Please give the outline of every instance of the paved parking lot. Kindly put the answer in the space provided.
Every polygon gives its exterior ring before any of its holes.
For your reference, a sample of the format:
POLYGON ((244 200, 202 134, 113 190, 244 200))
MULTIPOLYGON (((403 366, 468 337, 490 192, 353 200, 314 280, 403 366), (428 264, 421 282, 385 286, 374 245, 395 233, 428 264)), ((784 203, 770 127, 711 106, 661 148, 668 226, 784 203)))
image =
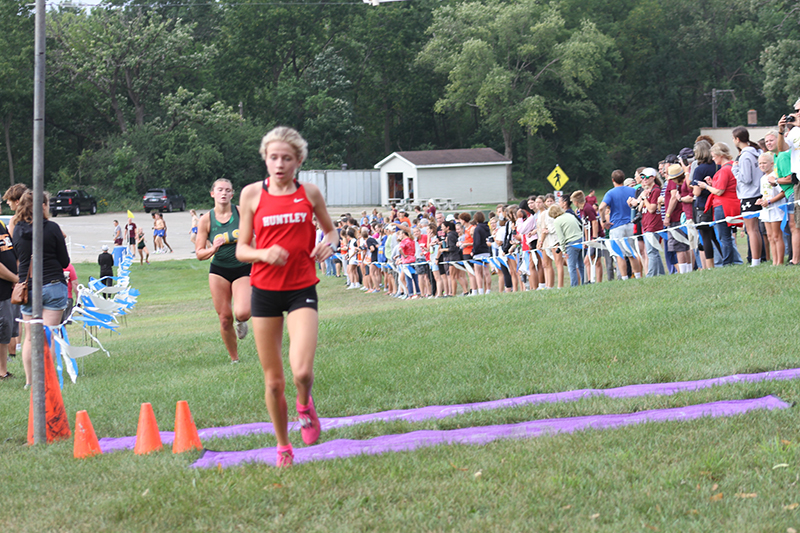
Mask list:
MULTIPOLYGON (((66 234, 71 258, 74 263, 85 262, 96 263, 102 244, 107 244, 113 250, 113 220, 118 220, 121 226, 125 227, 127 216, 125 212, 105 213, 93 215, 83 214, 77 217, 65 215, 60 215, 50 219, 59 224, 66 234)), ((190 241, 191 215, 187 212, 162 213, 167 227, 167 240, 175 253, 154 254, 152 234, 153 220, 151 215, 143 212, 135 212, 133 222, 144 228, 146 242, 150 252, 150 261, 159 261, 194 258, 194 246, 190 241)), ((350 213, 357 218, 363 209, 371 212, 374 206, 353 206, 349 207, 330 207, 329 212, 334 221, 343 213, 350 213)), ((208 210, 198 210, 198 214, 203 214, 208 210)))
MULTIPOLYGON (((127 220, 126 212, 90 215, 70 216, 61 215, 51 219, 59 225, 67 235, 67 243, 73 263, 88 262, 96 262, 102 245, 106 244, 113 250, 113 220, 118 220, 123 229, 127 220)), ((153 220, 150 214, 135 211, 133 222, 144 228, 146 242, 150 252, 150 262, 177 259, 186 259, 194 257, 194 247, 190 241, 191 215, 187 212, 164 213, 164 219, 167 226, 167 241, 172 247, 175 253, 161 254, 154 254, 152 234, 153 220)))

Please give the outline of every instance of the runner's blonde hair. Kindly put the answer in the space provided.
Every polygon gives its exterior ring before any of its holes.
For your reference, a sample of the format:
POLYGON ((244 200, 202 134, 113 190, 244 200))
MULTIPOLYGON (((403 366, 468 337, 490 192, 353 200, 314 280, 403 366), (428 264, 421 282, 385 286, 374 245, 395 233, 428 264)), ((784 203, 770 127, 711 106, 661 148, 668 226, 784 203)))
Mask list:
POLYGON ((266 161, 267 149, 268 145, 272 142, 280 141, 288 144, 293 147, 296 155, 301 162, 307 158, 308 150, 308 146, 306 140, 300 135, 298 131, 292 128, 284 126, 279 126, 267 133, 262 139, 259 152, 266 161))

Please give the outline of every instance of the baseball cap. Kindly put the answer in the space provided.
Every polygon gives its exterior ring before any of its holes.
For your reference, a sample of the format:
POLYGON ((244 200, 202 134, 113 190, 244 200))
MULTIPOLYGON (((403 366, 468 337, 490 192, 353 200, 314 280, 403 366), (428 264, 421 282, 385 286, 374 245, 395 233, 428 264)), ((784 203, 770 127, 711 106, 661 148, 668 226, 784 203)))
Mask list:
POLYGON ((657 175, 657 171, 653 168, 652 167, 648 167, 644 169, 643 168, 641 175, 645 178, 655 177, 657 175))

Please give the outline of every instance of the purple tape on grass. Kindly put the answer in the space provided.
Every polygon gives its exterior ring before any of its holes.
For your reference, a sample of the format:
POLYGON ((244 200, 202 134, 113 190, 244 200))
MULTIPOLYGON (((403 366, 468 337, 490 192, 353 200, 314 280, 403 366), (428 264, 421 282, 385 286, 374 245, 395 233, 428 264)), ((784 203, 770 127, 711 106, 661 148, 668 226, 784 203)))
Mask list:
MULTIPOLYGON (((446 444, 458 444, 481 445, 500 439, 514 439, 529 438, 547 434, 566 433, 589 429, 608 429, 647 422, 684 421, 704 417, 732 416, 756 409, 788 409, 788 404, 773 396, 767 396, 759 399, 723 401, 677 408, 645 411, 627 414, 597 415, 580 417, 540 420, 515 424, 475 427, 453 430, 432 431, 428 430, 396 435, 386 435, 363 441, 340 439, 309 447, 294 449, 294 464, 350 457, 358 455, 374 455, 392 452, 410 451, 420 448, 446 444)), ((225 467, 256 462, 275 465, 276 447, 255 450, 224 452, 207 450, 191 467, 199 468, 225 467)))
MULTIPOLYGON (((604 396, 612 398, 625 398, 649 395, 671 395, 679 392, 703 389, 714 386, 744 382, 755 382, 773 380, 786 380, 800 378, 800 368, 751 374, 739 374, 696 381, 631 385, 608 389, 585 389, 554 393, 545 393, 478 403, 444 406, 429 406, 415 409, 395 410, 346 417, 330 418, 320 418, 322 431, 370 422, 402 420, 412 422, 450 417, 469 412, 513 407, 532 404, 576 401, 585 398, 595 396, 604 396)), ((241 425, 202 429, 198 431, 201 440, 213 438, 229 438, 243 435, 265 433, 274 434, 272 423, 250 423, 241 425)), ((121 437, 119 438, 104 438, 99 441, 103 453, 133 448, 135 444, 135 437, 121 437)), ((175 436, 172 432, 161 432, 162 443, 170 444, 175 436)), ((298 423, 289 423, 289 431, 299 431, 300 427, 298 423)))

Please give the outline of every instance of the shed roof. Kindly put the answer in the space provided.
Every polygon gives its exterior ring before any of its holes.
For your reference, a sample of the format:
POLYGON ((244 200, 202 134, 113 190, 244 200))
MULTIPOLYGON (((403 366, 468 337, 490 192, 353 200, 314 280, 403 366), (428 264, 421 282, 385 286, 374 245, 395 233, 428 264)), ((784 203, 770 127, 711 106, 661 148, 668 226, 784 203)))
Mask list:
POLYGON ((378 168, 395 156, 400 157, 415 166, 422 167, 450 166, 484 164, 511 164, 511 161, 501 154, 491 148, 476 148, 471 149, 432 150, 424 151, 407 151, 395 152, 374 166, 378 168))

